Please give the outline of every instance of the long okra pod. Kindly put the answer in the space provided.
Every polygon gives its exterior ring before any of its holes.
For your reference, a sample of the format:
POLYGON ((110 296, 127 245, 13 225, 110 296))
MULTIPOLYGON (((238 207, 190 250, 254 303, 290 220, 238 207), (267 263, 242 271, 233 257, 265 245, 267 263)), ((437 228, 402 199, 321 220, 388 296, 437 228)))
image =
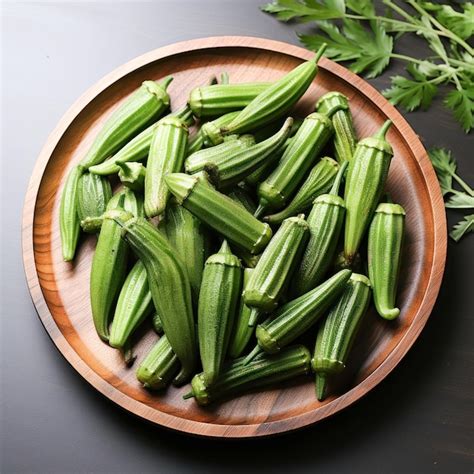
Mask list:
POLYGON ((223 132, 227 134, 247 132, 269 123, 286 114, 289 110, 300 98, 306 91, 315 77, 318 70, 317 63, 324 51, 327 45, 325 43, 316 54, 314 58, 301 64, 277 81, 273 83, 266 89, 257 96, 237 115, 231 123, 222 128, 223 132))
POLYGON ((339 373, 344 370, 346 361, 361 322, 367 310, 370 301, 371 291, 370 281, 363 275, 354 273, 346 284, 345 288, 338 303, 330 312, 327 318, 318 331, 312 363, 312 367, 316 374, 316 392, 318 400, 323 400, 326 395, 327 378, 339 373))
POLYGON ((369 275, 373 288, 375 305, 379 315, 386 319, 391 320, 399 316, 400 310, 395 305, 397 284, 399 273, 404 230, 405 212, 401 205, 390 203, 381 203, 377 208, 369 229, 368 246, 368 263, 369 275))
POLYGON ((220 233, 233 243, 249 251, 253 254, 259 254, 271 239, 272 233, 270 226, 259 221, 237 203, 227 196, 215 190, 204 177, 196 175, 192 176, 180 173, 166 175, 165 181, 171 191, 182 205, 206 224, 220 233))
POLYGON ((393 153, 392 148, 385 138, 387 132, 392 122, 388 119, 375 136, 363 139, 358 144, 349 165, 346 179, 344 199, 346 206, 344 249, 344 255, 347 265, 351 265, 358 250, 363 237, 370 223, 383 192, 393 153))
POLYGON ((83 168, 87 169, 92 166, 99 164, 114 153, 151 122, 163 114, 165 110, 169 107, 170 99, 166 89, 173 78, 169 77, 159 83, 152 81, 146 81, 109 117, 96 137, 91 147, 86 155, 80 163, 83 168))
POLYGON ((178 384, 188 381, 195 369, 197 360, 197 346, 192 306, 191 287, 186 270, 175 250, 163 235, 153 225, 143 218, 132 218, 125 222, 118 219, 117 223, 122 227, 122 236, 145 266, 150 290, 155 307, 162 321, 163 327, 171 346, 181 363, 182 369, 174 381, 178 384))

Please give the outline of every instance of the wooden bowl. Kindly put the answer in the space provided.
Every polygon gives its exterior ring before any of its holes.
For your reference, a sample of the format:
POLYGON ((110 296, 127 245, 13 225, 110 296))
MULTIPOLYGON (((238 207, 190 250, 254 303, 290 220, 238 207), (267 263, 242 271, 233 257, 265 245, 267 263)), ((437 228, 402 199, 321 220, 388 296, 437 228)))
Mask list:
MULTIPOLYGON (((141 388, 135 377, 135 371, 125 367, 118 353, 100 341, 94 330, 89 303, 89 275, 95 237, 82 238, 74 264, 62 262, 58 220, 60 197, 68 170, 81 159, 104 121, 144 79, 157 80, 171 74, 175 77, 169 89, 174 110, 184 104, 191 88, 206 83, 211 75, 227 71, 234 82, 275 80, 314 54, 302 48, 271 40, 245 37, 216 37, 183 42, 158 49, 137 58, 115 70, 90 89, 70 108, 48 139, 36 163, 26 196, 23 218, 23 257, 29 288, 40 319, 58 349, 75 369, 100 392, 125 409, 152 422, 183 432, 212 437, 249 437, 270 435, 294 430, 321 420, 345 408, 360 398, 386 377, 400 361, 419 335, 430 314, 439 290, 445 264, 447 231, 443 201, 434 171, 419 139, 401 115, 375 90, 360 78, 338 64, 323 58, 317 78, 298 105, 300 115, 311 112, 318 97, 329 90, 338 90, 348 96, 359 137, 370 135, 389 117, 394 123, 388 135, 395 154, 390 171, 388 189, 394 200, 406 208, 406 240, 398 300, 402 311, 398 321, 387 322, 371 313, 361 331, 346 374, 332 389, 333 395, 320 404, 315 398, 313 381, 311 377, 225 401, 204 409, 191 400, 183 401, 182 396, 190 387, 171 388, 162 394, 152 394, 141 388)), ((136 351, 140 360, 157 338, 149 327, 138 336, 136 351)))

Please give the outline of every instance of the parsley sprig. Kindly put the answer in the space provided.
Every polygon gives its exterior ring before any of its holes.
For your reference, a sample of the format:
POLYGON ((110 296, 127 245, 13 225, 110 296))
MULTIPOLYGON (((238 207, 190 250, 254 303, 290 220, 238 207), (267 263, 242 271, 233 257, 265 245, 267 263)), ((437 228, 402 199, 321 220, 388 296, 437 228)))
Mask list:
MULTIPOLYGON (((450 151, 443 148, 434 148, 429 151, 429 156, 435 169, 445 201, 446 208, 455 209, 470 209, 473 213, 474 207, 474 190, 456 173, 457 164, 450 151), (456 184, 461 190, 454 188, 456 184)), ((457 242, 467 233, 474 232, 474 213, 467 215, 453 227, 449 235, 457 242)))
POLYGON ((390 101, 410 111, 420 108, 427 109, 436 95, 440 92, 439 85, 449 85, 451 90, 444 96, 444 105, 450 110, 467 134, 474 126, 474 49, 468 42, 474 34, 474 5, 470 2, 462 3, 459 11, 448 5, 416 0, 405 0, 402 7, 393 0, 382 0, 387 10, 383 16, 376 13, 373 0, 277 0, 262 7, 264 11, 274 14, 281 21, 315 22, 318 28, 316 33, 298 35, 303 44, 310 49, 317 50, 323 42, 328 44, 325 54, 336 61, 347 61, 354 72, 364 74, 370 78, 380 75, 393 59, 405 61, 407 76, 398 75, 391 78, 391 86, 383 92, 390 101), (416 34, 425 40, 433 54, 422 60, 394 52, 395 41, 406 33, 416 34))

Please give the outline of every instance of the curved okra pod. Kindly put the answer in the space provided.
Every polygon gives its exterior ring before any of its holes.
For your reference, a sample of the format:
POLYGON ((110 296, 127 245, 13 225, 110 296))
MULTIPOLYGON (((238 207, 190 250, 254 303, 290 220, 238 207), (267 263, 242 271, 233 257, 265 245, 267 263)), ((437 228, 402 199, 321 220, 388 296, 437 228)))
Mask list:
POLYGON ((207 383, 202 373, 194 376, 191 383, 192 389, 184 398, 194 397, 197 403, 204 406, 222 398, 231 397, 243 392, 263 387, 304 375, 309 374, 311 356, 308 350, 302 345, 296 345, 286 349, 275 355, 260 354, 254 361, 247 365, 243 364, 243 358, 238 359, 226 366, 219 377, 212 386, 207 383))
POLYGON ((225 239, 218 252, 207 259, 204 269, 199 297, 198 320, 198 333, 200 354, 203 370, 203 376, 207 384, 213 384, 217 378, 221 370, 227 350, 234 322, 237 303, 241 292, 242 269, 239 258, 233 255, 225 239))
POLYGON ((368 246, 368 263, 369 275, 373 288, 375 305, 379 315, 386 319, 391 320, 399 316, 400 311, 395 305, 397 284, 398 280, 404 231, 405 212, 401 205, 390 203, 381 203, 377 208, 369 229, 368 246))
POLYGON ((318 196, 315 200, 307 221, 309 228, 310 237, 291 284, 291 293, 296 297, 301 295, 316 287, 323 279, 333 261, 340 235, 343 227, 345 210, 344 200, 337 194, 348 163, 344 163, 339 170, 330 193, 318 196))
POLYGON ((341 164, 345 161, 350 161, 354 153, 357 142, 357 137, 354 129, 352 117, 349 106, 348 98, 339 92, 329 92, 321 97, 316 104, 316 111, 325 114, 330 117, 334 128, 334 146, 335 158, 341 164))
POLYGON ((275 214, 267 216, 263 219, 267 222, 272 223, 279 223, 289 217, 297 214, 306 210, 318 196, 329 191, 337 174, 339 167, 338 163, 330 157, 324 157, 315 165, 293 199, 286 208, 275 214))
POLYGON ((165 209, 170 193, 164 181, 166 175, 170 173, 175 173, 181 171, 185 157, 188 137, 188 129, 183 120, 175 117, 168 117, 159 122, 151 143, 147 164, 147 170, 145 178, 145 213, 147 217, 154 217, 163 213, 165 209))
POLYGON ((351 265, 353 261, 379 202, 383 192, 393 154, 392 148, 385 138, 386 133, 392 122, 388 119, 375 136, 366 138, 359 142, 352 158, 349 163, 346 180, 344 197, 346 208, 344 247, 344 256, 347 265, 351 265))
POLYGON ((59 216, 62 253, 64 261, 73 261, 80 233, 80 220, 78 214, 78 185, 83 169, 79 166, 75 166, 69 173, 62 193, 60 207, 60 214, 59 216))
POLYGON ((296 261, 305 245, 308 232, 308 225, 302 215, 284 220, 282 224, 264 251, 249 279, 243 294, 245 305, 259 309, 253 312, 248 324, 254 327, 258 312, 269 312, 275 309, 282 292, 292 276, 296 261))
POLYGON ((271 354, 277 353, 284 347, 289 344, 313 326, 316 322, 336 300, 342 292, 352 272, 346 269, 339 272, 320 285, 309 292, 281 306, 275 313, 273 318, 257 326, 256 335, 258 344, 255 348, 245 359, 244 364, 249 362, 262 351, 271 354))
POLYGON ((129 341, 132 334, 147 317, 151 314, 154 309, 147 278, 146 270, 142 262, 138 260, 130 271, 120 291, 112 322, 110 329, 109 345, 120 350, 126 356, 124 361, 128 364, 134 361, 129 346, 129 341))
POLYGON ((203 222, 214 229, 236 245, 249 251, 253 254, 259 254, 270 240, 273 234, 269 225, 261 222, 254 217, 240 205, 227 196, 214 189, 203 176, 195 175, 191 176, 183 173, 174 173, 166 176, 165 181, 170 190, 181 204, 203 222))
POLYGON ((318 331, 312 363, 312 367, 316 374, 316 392, 318 400, 323 400, 326 395, 327 378, 344 371, 346 361, 361 322, 367 310, 370 301, 371 291, 370 281, 363 275, 353 273, 348 281, 339 301, 333 308, 318 331))
POLYGON ((301 97, 306 91, 315 77, 318 70, 317 63, 324 51, 327 45, 325 43, 316 54, 314 58, 301 64, 277 81, 273 83, 266 89, 257 96, 235 117, 231 123, 222 128, 222 132, 226 134, 243 133, 253 130, 271 122, 287 114, 290 109, 301 97))
POLYGON ((269 83, 236 83, 235 84, 223 83, 204 86, 195 88, 191 91, 188 103, 193 112, 196 117, 217 117, 236 110, 241 110, 246 106, 258 95, 271 85, 269 83))
POLYGON ((184 265, 176 254, 175 250, 159 230, 144 218, 133 218, 126 221, 117 219, 117 223, 122 227, 122 237, 127 242, 146 268, 148 282, 153 302, 162 322, 165 333, 173 350, 181 362, 182 369, 176 378, 175 383, 180 384, 186 382, 192 375, 195 369, 197 361, 197 345, 192 307, 191 285, 184 265))
POLYGON ((92 166, 99 164, 118 150, 152 121, 157 119, 169 107, 170 99, 166 89, 173 78, 169 77, 159 83, 152 81, 146 81, 109 117, 96 137, 91 147, 86 155, 80 163, 83 168, 87 169, 92 166))
POLYGON ((143 384, 144 388, 152 390, 161 390, 167 387, 172 379, 179 370, 179 361, 172 349, 167 337, 164 334, 153 347, 141 363, 136 372, 137 379, 143 384))
POLYGON ((256 213, 256 217, 261 216, 268 207, 277 209, 283 207, 300 184, 315 161, 318 155, 329 139, 333 131, 331 122, 324 114, 312 113, 306 117, 301 126, 286 148, 283 155, 275 169, 271 173, 258 187, 259 207, 256 213))

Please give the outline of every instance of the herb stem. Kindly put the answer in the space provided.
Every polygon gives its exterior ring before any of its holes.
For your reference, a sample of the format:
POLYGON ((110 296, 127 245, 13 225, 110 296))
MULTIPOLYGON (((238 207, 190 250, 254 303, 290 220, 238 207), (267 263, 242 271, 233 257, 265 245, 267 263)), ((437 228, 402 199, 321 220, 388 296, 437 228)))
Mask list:
MULTIPOLYGON (((452 176, 459 185, 463 188, 466 193, 473 197, 474 197, 474 190, 461 178, 455 173, 453 173, 452 176)), ((454 189, 453 192, 455 192, 454 189)))

